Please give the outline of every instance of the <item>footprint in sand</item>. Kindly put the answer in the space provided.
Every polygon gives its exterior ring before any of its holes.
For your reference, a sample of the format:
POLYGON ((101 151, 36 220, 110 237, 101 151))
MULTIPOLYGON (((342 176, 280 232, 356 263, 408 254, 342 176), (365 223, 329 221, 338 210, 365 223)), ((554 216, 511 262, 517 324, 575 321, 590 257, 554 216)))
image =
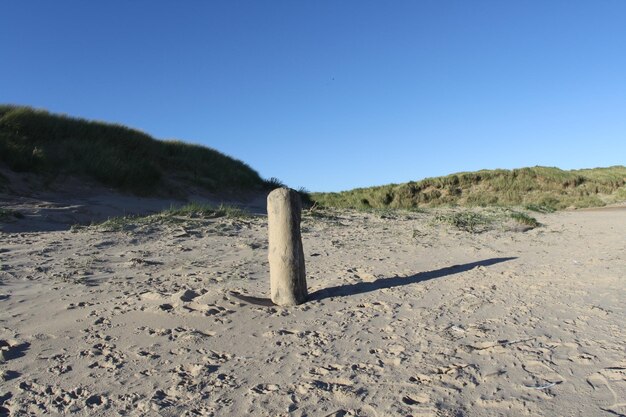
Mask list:
POLYGON ((19 390, 28 394, 26 403, 18 402, 14 406, 15 415, 31 415, 27 410, 38 409, 39 411, 46 410, 58 413, 64 414, 85 408, 86 407, 93 410, 106 408, 110 402, 106 395, 93 394, 88 390, 80 386, 70 390, 67 390, 50 385, 44 385, 29 381, 23 381, 18 386, 19 390))
POLYGON ((91 349, 80 352, 81 357, 93 358, 97 360, 88 365, 89 368, 96 368, 105 369, 111 371, 122 367, 125 363, 126 355, 116 349, 116 345, 105 342, 95 344, 91 349))
POLYGON ((81 301, 76 303, 71 303, 65 307, 69 310, 72 309, 88 307, 94 306, 95 304, 91 302, 85 301, 81 301))
POLYGON ((572 356, 568 358, 569 360, 578 364, 590 364, 597 359, 594 355, 589 354, 585 353, 580 353, 580 354, 572 356))
POLYGON ((601 409, 620 416, 626 415, 626 363, 622 362, 612 366, 605 368, 600 371, 590 375, 587 379, 588 384, 593 388, 593 398, 598 401, 601 409))
POLYGON ((566 343, 552 342, 550 346, 552 354, 551 353, 550 358, 553 362, 565 360, 579 364, 587 365, 593 363, 597 358, 593 355, 580 351, 581 346, 575 343, 566 343))
POLYGON ((366 396, 368 392, 365 388, 355 388, 353 382, 344 378, 339 378, 337 379, 329 380, 325 381, 317 379, 311 380, 299 385, 297 388, 297 392, 303 395, 311 391, 318 391, 330 393, 341 396, 354 398, 358 398, 366 396))
POLYGON ((390 344, 386 349, 374 348, 370 349, 369 353, 373 355, 384 364, 398 366, 406 359, 405 350, 405 346, 398 344, 390 344))
POLYGON ((345 368, 342 365, 335 364, 324 366, 312 368, 309 371, 310 374, 318 376, 325 376, 331 373, 331 372, 340 371, 345 368))
POLYGON ((184 289, 170 296, 155 291, 146 292, 140 295, 141 299, 146 303, 140 309, 160 313, 166 313, 178 315, 182 315, 211 316, 218 320, 222 319, 225 316, 234 313, 235 311, 224 307, 211 301, 215 296, 211 294, 198 292, 190 289, 184 289))
POLYGON ((488 399, 478 398, 474 404, 480 408, 498 410, 498 416, 538 415, 536 410, 531 409, 528 402, 516 399, 488 399))
POLYGON ((404 404, 411 405, 420 405, 428 403, 430 400, 430 395, 429 395, 425 393, 417 393, 419 394, 406 395, 402 397, 402 401, 404 404))
POLYGON ((259 384, 252 388, 251 387, 251 391, 256 394, 263 395, 276 392, 280 390, 280 386, 276 384, 259 384))
POLYGON ((69 372, 73 370, 72 364, 67 363, 71 360, 71 356, 66 354, 61 353, 53 356, 48 359, 49 361, 55 363, 51 367, 47 369, 47 371, 56 375, 61 375, 69 372))
POLYGON ((209 337, 215 336, 216 332, 204 331, 180 326, 175 328, 152 328, 143 326, 136 329, 136 333, 140 333, 144 332, 150 336, 155 337, 165 337, 170 341, 182 340, 201 341, 209 337))
POLYGON ((530 360, 522 364, 522 368, 529 374, 532 376, 532 381, 524 386, 525 387, 536 392, 541 392, 548 393, 554 396, 556 392, 551 389, 565 382, 566 380, 563 376, 549 366, 539 361, 530 360))

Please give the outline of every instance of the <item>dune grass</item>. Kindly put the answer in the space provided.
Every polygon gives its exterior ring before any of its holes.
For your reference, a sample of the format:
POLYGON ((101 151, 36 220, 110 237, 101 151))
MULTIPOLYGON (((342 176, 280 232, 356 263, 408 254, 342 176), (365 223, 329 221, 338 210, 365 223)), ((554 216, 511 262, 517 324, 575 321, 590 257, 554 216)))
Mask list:
POLYGON ((79 119, 22 106, 0 105, 0 160, 14 171, 38 173, 53 178, 65 174, 91 178, 105 185, 142 195, 148 195, 167 185, 166 178, 174 178, 183 183, 195 185, 213 191, 240 189, 270 188, 271 184, 261 178, 258 173, 244 163, 210 148, 177 141, 167 141, 157 140, 142 132, 120 125, 79 119))
POLYGON ((215 218, 219 217, 236 218, 242 218, 249 217, 250 213, 238 207, 222 204, 216 207, 205 203, 191 203, 178 207, 171 207, 170 209, 163 211, 160 215, 165 217, 182 216, 192 218, 215 218))
POLYGON ((491 230, 496 229, 512 231, 525 231, 542 226, 535 218, 524 212, 508 208, 496 207, 488 208, 456 208, 451 211, 447 209, 434 209, 433 223, 446 224, 458 230, 470 233, 482 233, 491 230), (518 226, 522 226, 521 230, 518 226))
POLYGON ((493 222, 493 218, 484 214, 468 211, 463 211, 461 212, 456 212, 452 213, 440 214, 435 217, 435 222, 448 224, 460 230, 472 233, 479 233, 488 230, 493 222))
POLYGON ((512 219, 516 221, 520 224, 531 227, 532 228, 539 227, 541 224, 533 217, 525 213, 519 212, 511 212, 509 215, 512 219))
POLYGON ((356 189, 337 193, 311 193, 312 200, 320 206, 363 209, 376 208, 406 208, 448 206, 524 206, 532 210, 547 212, 570 207, 580 208, 602 206, 608 203, 626 200, 626 167, 622 166, 566 171, 557 168, 543 167, 526 168, 510 170, 486 170, 454 174, 442 177, 428 178, 421 181, 356 189))
MULTIPOLYGON (((201 203, 191 203, 186 205, 178 207, 173 207, 151 215, 121 216, 108 219, 102 222, 92 224, 92 226, 104 231, 117 231, 132 230, 139 226, 145 225, 168 224, 183 223, 189 220, 196 220, 220 218, 240 219, 250 217, 250 213, 237 207, 226 205, 213 206, 213 205, 201 203)), ((81 226, 76 226, 72 229, 77 230, 81 226)))
POLYGON ((540 213, 552 213, 556 211, 554 207, 536 204, 526 204, 525 208, 528 210, 540 213))

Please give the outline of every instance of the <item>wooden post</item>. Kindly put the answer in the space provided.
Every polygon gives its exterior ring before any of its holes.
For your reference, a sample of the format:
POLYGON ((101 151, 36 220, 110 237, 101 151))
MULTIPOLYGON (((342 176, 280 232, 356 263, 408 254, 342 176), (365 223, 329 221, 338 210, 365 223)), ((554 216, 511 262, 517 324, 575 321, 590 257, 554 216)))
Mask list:
POLYGON ((306 280, 304 256, 301 238, 300 226, 301 218, 301 203, 299 194, 294 190, 287 188, 279 188, 272 191, 267 198, 269 244, 269 257, 271 297, 272 302, 281 306, 291 306, 305 302, 308 294, 306 280))

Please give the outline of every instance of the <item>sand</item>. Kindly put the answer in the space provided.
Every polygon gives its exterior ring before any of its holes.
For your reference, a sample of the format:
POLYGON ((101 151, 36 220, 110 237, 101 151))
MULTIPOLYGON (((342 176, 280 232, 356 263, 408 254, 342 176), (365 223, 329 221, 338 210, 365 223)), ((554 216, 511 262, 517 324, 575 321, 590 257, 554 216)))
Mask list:
POLYGON ((0 414, 20 416, 45 414, 92 415, 231 416, 605 416, 626 415, 626 210, 564 212, 537 216, 544 226, 524 232, 501 227, 476 235, 433 222, 433 213, 386 215, 343 211, 321 217, 305 216, 302 227, 310 301, 297 307, 282 308, 269 304, 266 218, 189 220, 179 224, 143 225, 127 231, 106 231, 99 227, 0 234, 0 414))

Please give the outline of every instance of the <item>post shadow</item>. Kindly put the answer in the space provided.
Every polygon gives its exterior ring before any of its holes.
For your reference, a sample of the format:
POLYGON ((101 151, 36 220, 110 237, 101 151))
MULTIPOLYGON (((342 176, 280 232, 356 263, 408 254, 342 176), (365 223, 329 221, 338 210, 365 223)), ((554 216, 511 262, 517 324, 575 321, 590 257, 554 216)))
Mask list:
POLYGON ((26 352, 30 347, 30 342, 23 342, 19 344, 12 345, 8 342, 4 340, 0 340, 0 346, 3 350, 3 357, 5 361, 6 361, 22 357, 26 354, 26 352))
POLYGON ((411 276, 406 277, 396 276, 387 278, 383 278, 370 282, 362 282, 351 284, 340 285, 319 290, 310 294, 307 301, 311 301, 315 300, 319 301, 327 298, 348 296, 366 293, 378 290, 391 288, 418 283, 459 273, 465 272, 480 266, 487 267, 499 263, 517 259, 516 257, 502 257, 500 258, 492 258, 465 264, 452 266, 443 268, 437 270, 421 272, 411 276))
MULTIPOLYGON (((413 284, 468 271, 474 268, 481 266, 485 267, 512 260, 517 259, 517 257, 502 257, 500 258, 491 258, 474 262, 442 268, 437 270, 421 272, 411 276, 406 277, 396 276, 387 278, 383 278, 370 282, 362 282, 351 284, 339 285, 319 290, 309 294, 307 301, 320 301, 329 298, 356 295, 370 292, 378 290, 413 284)), ((250 296, 231 291, 229 294, 247 303, 265 306, 275 306, 270 299, 250 296)))

